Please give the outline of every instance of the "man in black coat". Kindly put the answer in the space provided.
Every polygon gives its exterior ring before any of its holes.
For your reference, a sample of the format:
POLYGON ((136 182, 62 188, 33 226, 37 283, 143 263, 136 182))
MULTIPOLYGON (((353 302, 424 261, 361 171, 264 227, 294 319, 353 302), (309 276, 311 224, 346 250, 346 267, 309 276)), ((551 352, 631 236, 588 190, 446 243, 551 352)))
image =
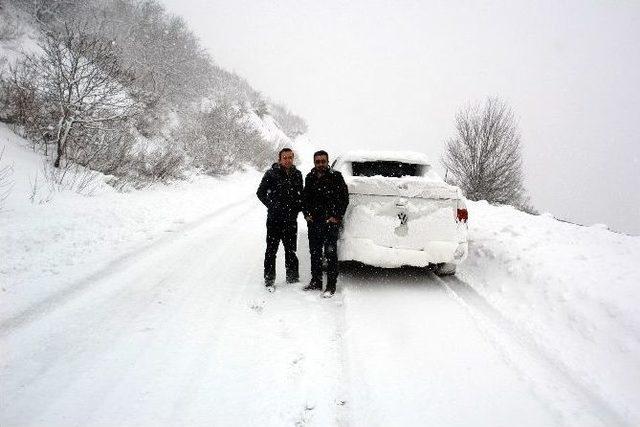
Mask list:
POLYGON ((276 256, 280 241, 282 241, 285 252, 286 279, 288 283, 294 283, 299 281, 299 262, 296 255, 297 245, 297 216, 302 206, 302 175, 293 164, 294 154, 290 148, 284 148, 279 153, 279 161, 272 166, 264 175, 256 193, 261 202, 268 208, 266 248, 264 262, 264 277, 266 289, 272 293, 275 289, 274 282, 276 275, 276 256))
POLYGON ((305 178, 305 185, 303 193, 303 213, 308 225, 308 233, 311 262, 312 280, 304 290, 322 290, 322 265, 323 251, 327 262, 327 285, 322 297, 331 297, 335 293, 338 274, 338 265, 337 242, 339 236, 340 226, 349 201, 349 195, 347 187, 341 173, 330 168, 328 155, 327 151, 319 151, 314 154, 314 167, 305 178))

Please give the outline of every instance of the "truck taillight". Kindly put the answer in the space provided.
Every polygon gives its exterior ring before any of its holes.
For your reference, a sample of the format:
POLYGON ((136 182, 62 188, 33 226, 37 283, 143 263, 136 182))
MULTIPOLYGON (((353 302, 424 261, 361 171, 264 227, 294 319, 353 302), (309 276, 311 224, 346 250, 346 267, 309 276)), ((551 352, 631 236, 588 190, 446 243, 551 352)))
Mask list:
POLYGON ((467 222, 468 220, 468 213, 467 209, 457 209, 457 217, 458 221, 463 222, 467 222))

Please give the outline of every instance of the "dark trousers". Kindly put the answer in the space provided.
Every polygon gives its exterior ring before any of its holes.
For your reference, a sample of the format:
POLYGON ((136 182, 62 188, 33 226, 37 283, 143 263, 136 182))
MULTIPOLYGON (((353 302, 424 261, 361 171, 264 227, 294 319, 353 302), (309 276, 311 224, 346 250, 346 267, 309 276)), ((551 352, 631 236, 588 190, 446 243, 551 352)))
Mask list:
POLYGON ((308 222, 308 233, 311 263, 311 268, 312 280, 322 284, 322 266, 323 254, 327 261, 327 290, 336 290, 336 285, 338 274, 338 265, 337 242, 339 234, 339 225, 335 224, 328 224, 323 220, 316 220, 312 222, 308 222))
POLYGON ((276 276, 276 256, 279 246, 281 240, 285 251, 285 260, 286 276, 287 280, 297 280, 299 277, 299 262, 296 255, 297 245, 297 222, 294 220, 281 223, 267 222, 267 227, 266 248, 264 262, 264 277, 265 281, 272 282, 276 276))

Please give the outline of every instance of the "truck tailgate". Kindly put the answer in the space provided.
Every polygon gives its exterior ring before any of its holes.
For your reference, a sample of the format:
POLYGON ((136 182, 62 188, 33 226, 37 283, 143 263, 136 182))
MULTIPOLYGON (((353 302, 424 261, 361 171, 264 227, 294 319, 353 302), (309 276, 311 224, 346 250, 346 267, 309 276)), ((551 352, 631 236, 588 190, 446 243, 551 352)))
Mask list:
POLYGON ((456 220, 456 211, 462 195, 459 189, 444 182, 409 176, 398 178, 376 177, 349 177, 346 181, 349 188, 350 198, 349 207, 345 218, 344 235, 349 238, 361 238, 368 239, 378 246, 406 249, 422 250, 436 242, 445 242, 458 243, 466 240, 466 227, 456 220))
POLYGON ((456 200, 445 199, 409 198, 391 196, 351 194, 349 208, 345 218, 344 237, 369 239, 379 246, 405 249, 424 250, 430 242, 459 242, 458 224, 455 219, 456 200))

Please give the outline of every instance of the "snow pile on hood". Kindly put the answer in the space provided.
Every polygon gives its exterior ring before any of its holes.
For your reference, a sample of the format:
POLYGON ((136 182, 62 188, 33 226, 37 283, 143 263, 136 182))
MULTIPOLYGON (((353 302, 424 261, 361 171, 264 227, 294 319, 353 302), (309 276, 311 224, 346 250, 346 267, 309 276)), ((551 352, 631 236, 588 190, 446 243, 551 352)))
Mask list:
POLYGON ((462 193, 458 187, 452 186, 445 183, 441 180, 427 177, 409 177, 391 178, 378 176, 370 177, 359 177, 345 176, 345 181, 349 188, 349 193, 376 195, 383 195, 413 198, 454 199, 463 199, 462 193))
POLYGON ((378 161, 392 161, 403 162, 422 165, 431 165, 431 162, 426 154, 412 151, 396 151, 374 150, 355 150, 346 152, 340 156, 341 160, 355 162, 378 161))
POLYGON ((470 235, 469 255, 458 271, 458 276, 471 285, 507 318, 524 330, 575 377, 582 380, 584 386, 593 391, 636 422, 640 423, 640 395, 638 387, 640 380, 640 293, 638 289, 640 282, 640 237, 613 233, 599 226, 586 227, 558 221, 550 215, 532 216, 508 206, 496 207, 484 202, 468 202, 470 235))

